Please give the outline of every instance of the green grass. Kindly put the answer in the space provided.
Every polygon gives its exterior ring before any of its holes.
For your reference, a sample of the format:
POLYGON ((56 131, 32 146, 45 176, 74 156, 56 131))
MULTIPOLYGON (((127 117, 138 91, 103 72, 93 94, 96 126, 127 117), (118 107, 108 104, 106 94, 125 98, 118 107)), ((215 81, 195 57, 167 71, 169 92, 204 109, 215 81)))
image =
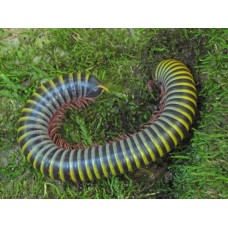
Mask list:
POLYGON ((0 29, 0 198, 228 198, 228 158, 227 153, 228 117, 227 113, 228 105, 228 82, 227 75, 228 29, 223 29, 0 29), (82 143, 90 146, 93 142, 103 143, 113 139, 121 134, 137 132, 148 119, 156 107, 157 90, 154 95, 149 92, 146 85, 147 81, 153 77, 154 70, 158 62, 167 58, 175 58, 183 61, 190 69, 195 77, 198 93, 198 111, 193 128, 186 139, 168 156, 154 164, 135 172, 90 183, 80 184, 61 183, 43 176, 31 167, 21 153, 17 140, 17 120, 26 101, 41 83, 59 74, 77 71, 93 73, 110 89, 111 93, 105 93, 85 110, 67 112, 67 117, 63 124, 61 134, 71 143, 82 143))
MULTIPOLYGON (((191 143, 191 149, 187 155, 187 161, 184 167, 173 166, 180 176, 174 180, 174 186, 177 191, 174 197, 189 198, 228 198, 228 125, 228 81, 227 77, 228 67, 228 57, 227 53, 228 49, 228 30, 211 30, 209 39, 206 47, 211 49, 200 61, 199 68, 201 72, 199 80, 202 81, 202 88, 199 94, 199 111, 200 117, 195 125, 194 134, 191 143)), ((175 163, 179 164, 179 160, 175 163)))

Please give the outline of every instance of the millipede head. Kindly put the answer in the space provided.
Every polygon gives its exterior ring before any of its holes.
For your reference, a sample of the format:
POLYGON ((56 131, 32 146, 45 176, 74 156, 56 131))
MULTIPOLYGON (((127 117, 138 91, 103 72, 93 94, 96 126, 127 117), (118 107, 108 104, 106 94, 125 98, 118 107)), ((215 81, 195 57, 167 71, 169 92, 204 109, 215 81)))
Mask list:
POLYGON ((98 79, 91 75, 89 78, 88 83, 87 92, 87 96, 93 98, 100 96, 104 91, 108 91, 108 88, 103 85, 98 79))

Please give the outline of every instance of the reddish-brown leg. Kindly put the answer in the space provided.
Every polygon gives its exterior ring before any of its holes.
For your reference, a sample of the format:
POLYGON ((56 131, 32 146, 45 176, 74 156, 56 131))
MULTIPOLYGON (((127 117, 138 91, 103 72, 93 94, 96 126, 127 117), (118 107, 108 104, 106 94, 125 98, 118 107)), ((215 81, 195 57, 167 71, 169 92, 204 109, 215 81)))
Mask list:
POLYGON ((83 149, 86 147, 83 145, 78 145, 80 144, 73 145, 69 144, 65 139, 61 139, 59 134, 58 132, 61 127, 62 122, 65 117, 65 113, 67 109, 79 109, 84 108, 90 103, 94 101, 94 99, 90 98, 81 98, 79 99, 75 99, 68 103, 66 103, 59 109, 56 112, 52 118, 49 124, 48 129, 49 136, 52 141, 58 146, 65 149, 83 149))
POLYGON ((164 109, 166 101, 166 93, 165 88, 163 84, 160 84, 160 88, 161 92, 159 106, 159 110, 155 111, 149 121, 149 125, 150 124, 156 121, 160 116, 164 109))

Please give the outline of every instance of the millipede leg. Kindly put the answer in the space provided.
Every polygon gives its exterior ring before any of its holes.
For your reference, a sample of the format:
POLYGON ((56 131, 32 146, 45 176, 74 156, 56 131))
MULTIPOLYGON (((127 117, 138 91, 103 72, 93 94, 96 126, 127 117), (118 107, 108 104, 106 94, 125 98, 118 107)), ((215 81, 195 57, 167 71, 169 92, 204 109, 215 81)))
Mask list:
POLYGON ((159 118, 161 114, 164 110, 166 99, 166 93, 165 88, 163 84, 160 84, 160 92, 161 90, 160 99, 159 106, 159 110, 155 111, 151 118, 149 120, 149 124, 153 123, 154 122, 159 118))
POLYGON ((94 100, 95 99, 84 97, 86 98, 75 99, 68 103, 66 103, 59 109, 56 112, 52 118, 48 127, 49 136, 52 141, 58 146, 65 149, 84 149, 85 147, 84 145, 80 145, 78 144, 74 145, 68 144, 66 140, 60 138, 60 136, 58 133, 58 131, 61 127, 62 122, 65 117, 65 113, 66 109, 80 109, 84 108, 89 105, 89 103, 93 102, 94 100))

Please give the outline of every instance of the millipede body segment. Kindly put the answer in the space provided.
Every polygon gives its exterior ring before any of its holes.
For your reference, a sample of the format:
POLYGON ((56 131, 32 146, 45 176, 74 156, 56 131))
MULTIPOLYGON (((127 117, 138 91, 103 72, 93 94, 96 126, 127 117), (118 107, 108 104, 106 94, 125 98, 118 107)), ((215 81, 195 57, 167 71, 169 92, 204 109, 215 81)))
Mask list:
POLYGON ((155 73, 155 80, 162 85, 165 93, 162 110, 156 118, 142 130, 128 137, 113 142, 87 148, 74 147, 66 143, 59 143, 60 139, 55 138, 58 127, 59 120, 61 121, 64 116, 64 108, 68 108, 87 105, 88 101, 97 98, 106 88, 94 76, 80 73, 64 75, 58 77, 43 84, 32 96, 27 102, 19 119, 18 138, 23 153, 29 162, 42 173, 54 179, 64 181, 81 182, 98 179, 132 171, 157 160, 157 158, 162 157, 173 149, 186 135, 191 125, 195 115, 196 103, 196 90, 193 78, 187 67, 179 61, 171 59, 160 62, 157 67, 155 73))

